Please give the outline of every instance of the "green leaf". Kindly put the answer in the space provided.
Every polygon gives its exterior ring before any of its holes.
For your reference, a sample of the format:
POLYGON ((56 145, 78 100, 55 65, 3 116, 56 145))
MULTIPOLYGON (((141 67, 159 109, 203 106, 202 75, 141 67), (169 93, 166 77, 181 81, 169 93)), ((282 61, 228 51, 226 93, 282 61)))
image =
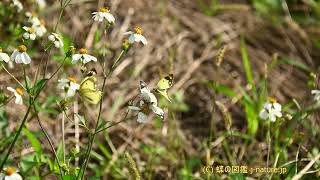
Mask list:
POLYGON ((40 79, 42 80, 38 80, 36 84, 35 84, 33 88, 30 89, 30 93, 35 96, 35 95, 39 94, 42 89, 43 89, 45 85, 48 80, 49 79, 40 79))
POLYGON ((218 84, 213 87, 216 91, 225 95, 225 96, 232 97, 230 98, 236 97, 237 93, 235 92, 230 88, 226 86, 219 84, 218 84))
POLYGON ((252 74, 250 61, 247 51, 244 39, 242 37, 241 39, 241 50, 242 58, 245 70, 246 76, 248 82, 252 87, 253 92, 257 92, 256 91, 253 75, 252 74))
POLYGON ((300 62, 296 60, 290 59, 282 59, 280 60, 279 60, 277 64, 284 64, 291 65, 304 71, 309 72, 307 73, 311 72, 311 70, 308 66, 303 63, 300 62))
POLYGON ((258 129, 259 124, 259 120, 257 114, 257 112, 255 110, 255 106, 252 104, 246 101, 244 103, 245 109, 248 125, 248 133, 251 135, 255 135, 258 129))
POLYGON ((42 149, 41 144, 36 137, 36 136, 33 135, 28 129, 24 128, 23 127, 23 131, 24 133, 27 137, 35 151, 39 154, 42 154, 43 150, 42 149))
POLYGON ((233 173, 229 174, 229 176, 230 180, 245 180, 246 179, 244 175, 241 173, 233 173))

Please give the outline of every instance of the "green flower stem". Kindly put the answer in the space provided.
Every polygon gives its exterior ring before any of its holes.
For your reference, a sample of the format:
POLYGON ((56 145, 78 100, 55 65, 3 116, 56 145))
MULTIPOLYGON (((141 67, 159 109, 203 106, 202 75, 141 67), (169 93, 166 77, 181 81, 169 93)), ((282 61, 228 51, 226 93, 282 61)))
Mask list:
MULTIPOLYGON (((87 168, 91 153, 93 144, 98 130, 100 119, 100 118, 102 111, 103 98, 106 81, 107 78, 111 76, 113 71, 114 71, 117 66, 118 63, 124 55, 126 51, 122 50, 118 57, 114 62, 108 74, 105 74, 105 72, 104 73, 105 75, 104 76, 102 88, 102 96, 99 107, 99 111, 96 124, 95 127, 94 133, 92 135, 92 139, 91 137, 88 147, 89 145, 86 155, 84 167, 82 172, 82 168, 81 166, 78 176, 77 177, 78 180, 79 175, 82 173, 81 178, 81 180, 84 178, 85 172, 87 168)), ((104 62, 103 70, 105 71, 105 63, 104 62)))
MULTIPOLYGON (((29 102, 28 108, 21 123, 19 128, 15 135, 14 139, 11 143, 3 161, 1 162, 0 167, 0 171, 2 171, 5 164, 8 159, 9 156, 17 140, 21 133, 22 129, 24 126, 28 117, 32 107, 34 103, 39 95, 41 91, 39 91, 32 100, 30 97, 29 102)), ((61 68, 64 64, 67 57, 65 57, 63 61, 56 71, 52 74, 50 78, 45 82, 44 87, 46 86, 50 79, 51 80, 55 75, 61 68)))
POLYGON ((23 128, 26 121, 31 110, 31 103, 28 107, 26 114, 25 114, 21 124, 20 125, 20 126, 16 134, 15 135, 13 140, 10 145, 6 155, 5 157, 1 163, 0 168, 0 172, 2 171, 5 164, 9 156, 9 155, 13 149, 14 146, 22 130, 22 128, 23 128))
POLYGON ((49 136, 45 130, 43 126, 39 116, 38 113, 38 112, 34 103, 33 104, 33 108, 36 115, 37 120, 39 125, 47 140, 51 148, 51 150, 54 155, 58 165, 60 173, 61 179, 63 179, 63 173, 62 168, 60 164, 60 162, 54 147, 52 142, 49 136))

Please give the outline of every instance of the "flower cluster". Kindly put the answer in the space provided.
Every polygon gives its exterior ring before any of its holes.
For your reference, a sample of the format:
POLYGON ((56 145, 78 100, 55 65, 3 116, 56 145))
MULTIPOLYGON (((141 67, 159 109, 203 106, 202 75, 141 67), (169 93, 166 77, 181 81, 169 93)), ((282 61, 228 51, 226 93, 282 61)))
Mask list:
POLYGON ((67 92, 66 96, 69 97, 73 97, 75 94, 78 89, 79 91, 80 85, 76 83, 76 79, 73 77, 69 77, 67 78, 66 78, 58 80, 59 84, 58 82, 58 88, 63 90, 67 92))
POLYGON ((134 111, 138 111, 138 117, 137 121, 140 123, 144 123, 146 120, 149 113, 150 115, 150 112, 154 112, 157 115, 162 119, 164 119, 164 111, 156 105, 158 105, 158 104, 156 96, 152 93, 145 82, 141 81, 140 82, 140 98, 138 106, 129 106, 129 109, 134 111))
POLYGON ((269 98, 269 101, 264 104, 262 109, 259 114, 259 117, 264 120, 270 120, 271 122, 275 122, 277 118, 281 118, 282 116, 282 108, 281 104, 277 103, 276 99, 272 98, 269 98))

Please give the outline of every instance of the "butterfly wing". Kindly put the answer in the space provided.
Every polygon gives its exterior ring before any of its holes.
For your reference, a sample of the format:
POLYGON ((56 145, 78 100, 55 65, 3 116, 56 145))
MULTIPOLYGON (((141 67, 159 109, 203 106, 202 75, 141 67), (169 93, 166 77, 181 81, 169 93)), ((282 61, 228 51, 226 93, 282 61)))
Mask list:
POLYGON ((173 74, 168 74, 170 75, 163 77, 165 78, 160 79, 160 80, 157 84, 156 92, 157 92, 161 95, 165 97, 170 103, 171 101, 168 95, 167 91, 171 86, 172 88, 173 82, 173 74))
POLYGON ((80 95, 84 101, 85 101, 91 104, 96 104, 101 100, 102 96, 102 92, 96 89, 96 85, 97 79, 95 76, 88 76, 81 82, 79 91, 80 95))
POLYGON ((96 90, 84 89, 82 93, 82 96, 81 96, 83 100, 91 104, 98 104, 100 101, 102 97, 102 92, 98 90, 96 90))

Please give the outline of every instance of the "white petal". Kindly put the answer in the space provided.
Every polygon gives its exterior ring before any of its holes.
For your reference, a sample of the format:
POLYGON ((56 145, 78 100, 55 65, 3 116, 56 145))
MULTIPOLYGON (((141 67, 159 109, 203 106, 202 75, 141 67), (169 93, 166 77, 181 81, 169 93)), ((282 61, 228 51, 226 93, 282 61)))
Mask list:
POLYGON ((72 90, 74 89, 69 88, 67 92, 67 96, 69 97, 73 97, 74 96, 76 91, 72 90))
POLYGON ((132 34, 130 35, 128 40, 130 44, 134 43, 136 41, 135 36, 135 34, 132 34))
POLYGON ((24 57, 24 64, 30 64, 31 63, 31 59, 27 53, 23 52, 21 56, 24 57))
POLYGON ((275 115, 271 115, 270 117, 270 121, 273 122, 277 121, 276 120, 276 116, 275 115))
POLYGON ((2 180, 5 176, 5 174, 1 173, 0 174, 0 180, 2 180))
POLYGON ((26 33, 23 34, 23 36, 25 39, 29 39, 30 38, 30 34, 26 32, 26 33))
POLYGON ((28 31, 28 27, 24 26, 23 25, 23 29, 26 31, 28 31))
POLYGON ((281 116, 282 118, 282 114, 281 111, 274 111, 274 115, 280 118, 281 116))
POLYGON ((11 179, 12 180, 22 180, 22 177, 17 173, 13 173, 15 174, 10 175, 11 179))
POLYGON ((138 113, 138 117, 137 121, 140 123, 145 123, 146 119, 147 119, 147 115, 142 112, 140 112, 138 113))
POLYGON ((0 53, 0 61, 3 61, 7 63, 10 61, 10 58, 8 54, 4 53, 0 53))
POLYGON ((7 91, 8 90, 14 93, 17 91, 11 87, 7 87, 7 91))
POLYGON ((312 89, 311 94, 320 94, 320 90, 313 90, 312 89))
POLYGON ((259 117, 262 119, 267 120, 269 116, 268 111, 267 113, 266 109, 262 109, 259 114, 259 117))
POLYGON ((86 54, 91 60, 96 62, 97 60, 97 58, 91 55, 86 54))
POLYGON ((263 107, 268 110, 270 110, 272 108, 272 104, 268 102, 264 103, 264 106, 263 107))
POLYGON ((74 54, 72 57, 72 64, 76 64, 77 62, 82 56, 81 54, 74 54))
POLYGON ((35 40, 36 36, 36 34, 30 34, 30 38, 31 40, 35 40))
POLYGON ((93 17, 91 17, 95 20, 93 21, 98 21, 99 19, 98 15, 93 15, 93 17))
POLYGON ((15 103, 21 105, 23 104, 23 101, 22 96, 17 93, 15 93, 15 98, 16 96, 15 103))
POLYGON ((82 62, 85 64, 91 61, 91 57, 89 55, 85 54, 83 54, 83 58, 82 62))
POLYGON ((19 53, 17 50, 14 50, 14 51, 11 56, 12 57, 10 57, 12 61, 15 61, 16 57, 19 53))
POLYGON ((141 42, 145 45, 147 45, 147 41, 145 37, 143 35, 139 34, 135 34, 136 38, 136 41, 141 42))
POLYGON ((23 63, 22 58, 22 53, 18 52, 16 56, 15 57, 15 61, 18 65, 19 64, 23 63))
POLYGON ((48 36, 48 39, 53 42, 55 41, 55 36, 51 34, 51 35, 48 36))
POLYGON ((58 41, 54 41, 54 45, 56 48, 60 48, 60 42, 58 41))
POLYGON ((70 82, 70 89, 75 90, 73 91, 79 90, 80 86, 79 84, 72 82, 70 82))
POLYGON ((109 23, 114 23, 115 21, 115 20, 114 16, 110 13, 106 13, 105 16, 109 23))
POLYGON ((281 108, 281 104, 277 103, 273 103, 274 110, 279 111, 281 111, 282 107, 281 108))

